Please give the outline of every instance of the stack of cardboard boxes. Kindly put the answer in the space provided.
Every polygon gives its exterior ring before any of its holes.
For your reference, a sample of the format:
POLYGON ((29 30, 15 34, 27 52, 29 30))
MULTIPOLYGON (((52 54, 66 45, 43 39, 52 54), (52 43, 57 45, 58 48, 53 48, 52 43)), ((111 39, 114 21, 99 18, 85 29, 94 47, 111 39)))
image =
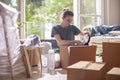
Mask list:
MULTIPOLYGON (((103 62, 99 63, 92 61, 94 62, 83 60, 83 61, 81 60, 69 66, 68 67, 69 63, 70 60, 69 59, 71 53, 68 54, 69 51, 67 46, 64 46, 60 47, 61 64, 63 68, 67 68, 67 80, 120 80, 120 49, 119 51, 120 47, 120 43, 103 43, 103 54, 102 59, 103 57, 103 62), (115 68, 116 67, 118 68, 115 68)), ((78 50, 75 51, 74 49, 74 53, 80 52, 79 50, 77 51, 78 50)), ((92 55, 85 55, 89 57, 90 56, 92 55)), ((75 59, 74 57, 73 61, 75 59)), ((73 47, 76 48, 77 48, 77 47, 73 47)), ((81 46, 77 46, 79 47, 81 46)), ((71 49, 70 47, 69 49, 71 49)), ((95 55, 94 56, 95 58, 95 55)))

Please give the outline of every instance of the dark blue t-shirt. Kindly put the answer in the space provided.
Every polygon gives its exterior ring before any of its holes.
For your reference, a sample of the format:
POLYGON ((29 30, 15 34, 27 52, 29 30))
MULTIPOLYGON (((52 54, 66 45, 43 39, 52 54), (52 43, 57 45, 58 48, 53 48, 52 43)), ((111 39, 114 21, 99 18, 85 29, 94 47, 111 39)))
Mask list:
POLYGON ((57 25, 53 27, 52 30, 51 37, 54 37, 55 34, 59 34, 62 40, 74 40, 75 39, 75 35, 77 35, 81 32, 80 31, 77 27, 73 25, 69 25, 68 27, 64 27, 64 28, 60 26, 62 25, 57 25))

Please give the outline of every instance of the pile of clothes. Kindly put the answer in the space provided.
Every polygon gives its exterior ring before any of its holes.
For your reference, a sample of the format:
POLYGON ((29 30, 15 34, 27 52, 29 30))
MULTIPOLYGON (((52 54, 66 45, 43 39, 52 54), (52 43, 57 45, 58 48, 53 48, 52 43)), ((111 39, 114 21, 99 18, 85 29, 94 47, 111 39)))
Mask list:
POLYGON ((114 31, 120 31, 120 26, 116 26, 114 25, 110 26, 104 25, 100 25, 102 26, 95 26, 91 27, 91 36, 97 36, 109 34, 109 32, 114 31))
POLYGON ((110 33, 112 31, 117 31, 117 34, 120 30, 120 26, 118 25, 110 25, 112 26, 105 25, 102 25, 98 26, 88 26, 83 28, 83 33, 85 31, 89 32, 89 33, 91 37, 95 36, 99 36, 104 35, 111 36, 110 33))

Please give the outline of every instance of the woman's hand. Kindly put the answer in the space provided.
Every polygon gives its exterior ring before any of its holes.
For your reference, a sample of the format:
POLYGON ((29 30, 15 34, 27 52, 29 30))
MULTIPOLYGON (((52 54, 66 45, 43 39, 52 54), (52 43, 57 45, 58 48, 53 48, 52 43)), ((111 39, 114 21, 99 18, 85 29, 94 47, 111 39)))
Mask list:
POLYGON ((82 44, 81 41, 77 40, 63 40, 65 41, 67 46, 77 46, 82 44))

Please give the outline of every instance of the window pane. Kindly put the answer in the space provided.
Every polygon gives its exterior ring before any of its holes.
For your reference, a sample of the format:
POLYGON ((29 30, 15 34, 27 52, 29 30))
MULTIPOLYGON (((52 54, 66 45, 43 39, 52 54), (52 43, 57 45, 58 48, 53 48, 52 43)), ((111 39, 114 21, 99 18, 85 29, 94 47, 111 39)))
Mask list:
POLYGON ((81 26, 82 28, 89 25, 95 25, 95 17, 81 17, 81 26))
POLYGON ((51 39, 51 33, 53 25, 51 22, 47 22, 45 26, 45 39, 51 39))
POLYGON ((46 22, 47 23, 41 22, 26 22, 25 29, 25 33, 26 31, 25 35, 26 37, 32 34, 37 34, 40 38, 41 39, 51 39, 52 38, 51 35, 52 28, 53 26, 58 24, 59 23, 46 22))
POLYGON ((101 15, 102 2, 102 0, 96 0, 96 13, 97 15, 101 15))
POLYGON ((81 9, 81 14, 95 14, 95 0, 81 0, 81 7, 80 5, 81 9))
POLYGON ((96 21, 96 25, 101 25, 102 23, 102 18, 100 17, 95 18, 98 19, 96 21))
POLYGON ((45 26, 44 23, 31 22, 27 22, 25 26, 26 37, 32 34, 36 34, 41 38, 39 39, 44 39, 44 31, 45 31, 43 26, 45 26))
POLYGON ((97 26, 102 24, 102 18, 100 17, 95 17, 91 16, 93 17, 90 16, 88 17, 83 17, 79 18, 81 19, 81 26, 82 28, 86 26, 92 25, 97 26))

